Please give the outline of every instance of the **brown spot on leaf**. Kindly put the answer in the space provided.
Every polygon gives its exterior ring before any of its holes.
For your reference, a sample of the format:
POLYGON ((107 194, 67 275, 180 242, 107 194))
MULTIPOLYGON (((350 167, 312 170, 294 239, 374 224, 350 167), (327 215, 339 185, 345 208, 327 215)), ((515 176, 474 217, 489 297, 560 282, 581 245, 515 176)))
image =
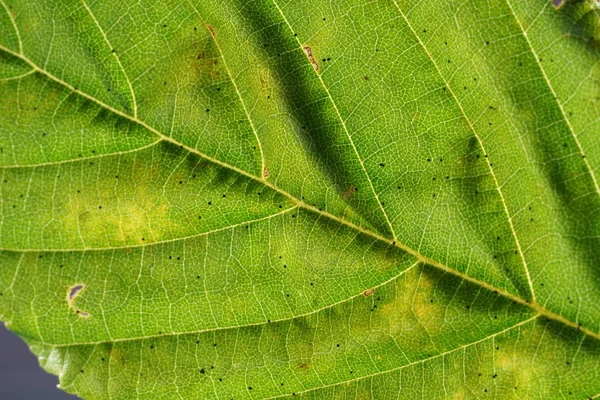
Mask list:
POLYGON ((216 36, 216 34, 213 26, 209 24, 207 24, 207 27, 210 32, 212 37, 215 38, 216 36))
POLYGON ((317 70, 318 72, 319 66, 314 57, 312 51, 311 47, 307 46, 304 46, 303 49, 308 58, 312 65, 316 72, 317 70))
POLYGON ((267 178, 271 175, 270 174, 267 168, 265 167, 263 170, 263 177, 267 178))
POLYGON ((369 297, 370 296, 375 292, 375 288, 370 288, 372 289, 369 289, 363 292, 363 294, 365 297, 369 297))
POLYGON ((82 317, 90 317, 89 313, 88 313, 77 308, 74 303, 77 298, 82 292, 85 288, 85 284, 76 284, 68 288, 67 295, 67 301, 70 308, 74 310, 76 314, 82 317))
POLYGON ((342 193, 344 199, 348 200, 353 196, 351 195, 355 193, 358 191, 357 188, 352 185, 351 185, 348 190, 342 193))
POLYGON ((310 363, 305 361, 297 364, 298 369, 303 370, 301 371, 306 371, 310 367, 310 363))

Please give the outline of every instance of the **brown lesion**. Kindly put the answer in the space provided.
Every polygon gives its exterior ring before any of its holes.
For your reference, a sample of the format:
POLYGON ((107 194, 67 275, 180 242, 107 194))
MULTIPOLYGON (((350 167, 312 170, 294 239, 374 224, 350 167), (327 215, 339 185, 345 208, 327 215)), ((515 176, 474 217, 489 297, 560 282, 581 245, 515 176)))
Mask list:
POLYGON ((76 284, 68 288, 67 295, 67 302, 70 308, 78 315, 86 318, 90 316, 90 314, 82 310, 78 309, 75 305, 75 301, 85 288, 85 284, 76 284))
POLYGON ((358 191, 358 190, 355 186, 351 185, 348 190, 342 193, 343 196, 345 200, 349 200, 352 196, 352 195, 358 191))
POLYGON ((216 38, 216 34, 215 30, 213 26, 209 24, 206 24, 207 28, 210 32, 212 37, 215 38, 216 38))
POLYGON ((309 60, 316 72, 317 71, 319 70, 319 66, 314 57, 313 54, 311 47, 307 46, 304 46, 303 49, 309 60))
POLYGON ((310 362, 306 361, 304 361, 297 364, 297 368, 302 371, 305 371, 309 369, 311 365, 310 362))

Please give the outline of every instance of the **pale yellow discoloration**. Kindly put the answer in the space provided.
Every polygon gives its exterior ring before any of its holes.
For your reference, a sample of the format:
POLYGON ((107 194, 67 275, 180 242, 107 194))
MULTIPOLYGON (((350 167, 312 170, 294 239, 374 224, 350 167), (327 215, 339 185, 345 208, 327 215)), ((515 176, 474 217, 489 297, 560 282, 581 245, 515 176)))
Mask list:
POLYGON ((387 320, 391 335, 395 337, 400 336, 414 336, 416 340, 422 340, 422 338, 437 334, 443 328, 439 322, 443 319, 444 308, 436 303, 430 303, 434 284, 427 275, 422 274, 420 270, 413 270, 404 275, 404 279, 398 281, 396 285, 396 290, 397 294, 392 302, 382 305, 379 314, 387 320))
POLYGON ((63 219, 64 226, 71 232, 78 232, 80 238, 84 245, 89 246, 95 245, 134 244, 152 243, 161 239, 164 232, 172 232, 180 228, 169 216, 171 206, 164 198, 158 197, 145 186, 135 187, 135 195, 133 199, 118 199, 108 193, 102 193, 98 196, 101 200, 94 201, 82 193, 70 198, 66 206, 66 212, 63 219), (159 229, 157 224, 152 224, 151 221, 161 221, 159 229))

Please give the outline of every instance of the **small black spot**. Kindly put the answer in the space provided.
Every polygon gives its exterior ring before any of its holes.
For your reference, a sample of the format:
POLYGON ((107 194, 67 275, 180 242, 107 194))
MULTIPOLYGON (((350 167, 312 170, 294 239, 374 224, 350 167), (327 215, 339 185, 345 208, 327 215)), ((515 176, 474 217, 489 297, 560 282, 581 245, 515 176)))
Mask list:
POLYGON ((212 203, 210 200, 208 203, 209 206, 213 204, 212 203))
POLYGON ((251 388, 249 385, 248 390, 252 390, 252 386, 251 388))
POLYGON ((205 374, 205 371, 203 367, 201 370, 200 368, 200 373, 203 374, 205 374))
POLYGON ((386 165, 384 163, 380 163, 379 165, 380 167, 384 167, 386 165))

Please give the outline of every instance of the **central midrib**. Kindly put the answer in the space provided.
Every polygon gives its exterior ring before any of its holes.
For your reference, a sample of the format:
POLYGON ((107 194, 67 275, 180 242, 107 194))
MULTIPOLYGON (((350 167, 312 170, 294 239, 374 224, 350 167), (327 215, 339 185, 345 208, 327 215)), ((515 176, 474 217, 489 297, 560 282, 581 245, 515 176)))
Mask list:
MULTIPOLYGON (((400 241, 387 238, 380 234, 364 228, 328 212, 308 204, 260 177, 251 174, 234 166, 207 155, 170 137, 166 136, 145 122, 110 106, 90 95, 79 90, 74 90, 72 86, 40 67, 24 55, 15 52, 0 45, 1 50, 21 59, 41 74, 80 95, 94 102, 100 106, 147 129, 165 141, 172 143, 211 162, 233 171, 266 186, 288 198, 298 206, 335 221, 363 234, 367 235, 387 244, 394 246, 412 255, 420 262, 437 268, 452 274, 520 304, 525 305, 545 317, 562 323, 600 341, 600 334, 584 327, 580 324, 572 321, 543 307, 539 303, 523 299, 511 293, 468 275, 425 256, 400 241)), ((87 343, 74 343, 72 344, 63 344, 62 346, 84 345, 87 343)), ((139 338, 125 338, 121 341, 130 340, 139 340, 139 338)), ((105 340, 92 343, 112 342, 115 340, 105 340)), ((232 326, 227 329, 236 329, 244 326, 232 326)), ((48 345, 54 344, 44 343, 48 345)))

